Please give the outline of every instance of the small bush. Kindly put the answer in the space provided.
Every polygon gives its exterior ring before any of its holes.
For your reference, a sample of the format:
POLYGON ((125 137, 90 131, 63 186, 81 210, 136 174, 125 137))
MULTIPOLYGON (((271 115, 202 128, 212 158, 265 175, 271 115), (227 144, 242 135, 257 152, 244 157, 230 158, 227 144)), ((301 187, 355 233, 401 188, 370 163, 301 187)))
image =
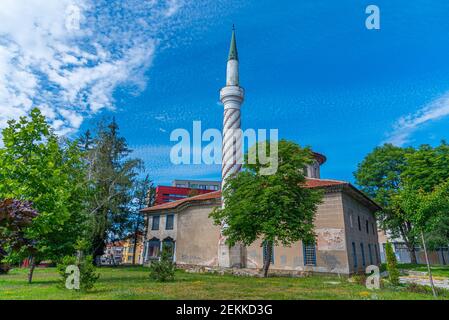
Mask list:
MULTIPOLYGON (((406 291, 414 293, 418 293, 425 294, 434 295, 430 286, 422 285, 420 285, 413 283, 406 286, 406 291)), ((444 288, 435 287, 435 291, 436 291, 438 297, 449 297, 449 290, 443 289, 444 288)))
POLYGON ((10 268, 11 267, 7 264, 4 264, 0 263, 0 275, 3 274, 7 274, 9 272, 10 268))
POLYGON ((150 266, 150 279, 161 282, 174 281, 175 275, 175 265, 172 261, 172 253, 171 248, 163 248, 160 260, 152 262, 150 266))
POLYGON ((61 281, 61 285, 65 287, 66 282, 69 275, 65 273, 68 266, 73 265, 77 266, 80 271, 80 290, 84 291, 92 289, 99 277, 99 273, 96 273, 96 269, 93 264, 93 260, 92 256, 87 256, 81 259, 73 256, 67 256, 62 259, 62 262, 57 265, 57 269, 62 278, 61 281))
POLYGON ((2 274, 6 274, 8 273, 10 269, 10 265, 8 263, 4 262, 2 262, 5 258, 6 257, 6 253, 2 248, 0 242, 0 275, 2 274))
POLYGON ((365 275, 361 274, 357 274, 351 277, 351 282, 354 283, 364 286, 366 285, 366 281, 367 277, 365 275))
POLYGON ((391 243, 387 242, 385 246, 385 251, 387 263, 386 262, 386 267, 388 272, 389 278, 389 280, 392 285, 397 286, 400 284, 399 279, 399 271, 397 267, 397 260, 391 243))

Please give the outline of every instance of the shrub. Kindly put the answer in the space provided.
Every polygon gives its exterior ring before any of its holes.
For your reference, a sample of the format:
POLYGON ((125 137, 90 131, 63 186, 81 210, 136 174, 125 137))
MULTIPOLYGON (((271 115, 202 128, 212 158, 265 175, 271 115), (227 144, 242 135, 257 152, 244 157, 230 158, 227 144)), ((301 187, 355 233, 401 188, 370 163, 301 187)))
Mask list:
POLYGON ((163 248, 160 260, 152 262, 150 266, 150 278, 156 281, 162 282, 173 281, 175 277, 175 265, 172 261, 172 253, 171 248, 163 248))
POLYGON ((389 278, 390 283, 395 286, 397 286, 400 284, 399 279, 399 271, 397 267, 397 260, 391 243, 387 242, 385 246, 386 261, 386 267, 388 272, 389 278))
POLYGON ((93 260, 92 256, 87 256, 83 258, 79 259, 73 256, 67 256, 62 259, 62 261, 57 265, 57 269, 62 278, 61 281, 61 285, 65 286, 69 274, 66 274, 66 270, 68 266, 73 265, 77 266, 80 271, 80 290, 85 291, 93 288, 95 284, 99 277, 99 273, 96 273, 96 269, 93 264, 93 260))
POLYGON ((356 274, 350 278, 351 280, 351 282, 364 286, 366 285, 366 281, 367 277, 365 275, 361 274, 356 274))
POLYGON ((9 272, 10 268, 11 267, 7 264, 5 263, 1 263, 0 261, 0 275, 3 274, 7 274, 9 272))
POLYGON ((10 269, 9 264, 2 262, 2 260, 6 257, 6 253, 1 247, 1 242, 0 244, 0 275, 8 273, 9 269, 10 269))
MULTIPOLYGON (((423 285, 419 285, 414 283, 412 283, 408 285, 407 284, 406 291, 416 293, 426 294, 433 295, 433 294, 432 290, 430 286, 423 285)), ((435 287, 436 292, 439 297, 449 297, 449 290, 443 289, 444 288, 435 287)))

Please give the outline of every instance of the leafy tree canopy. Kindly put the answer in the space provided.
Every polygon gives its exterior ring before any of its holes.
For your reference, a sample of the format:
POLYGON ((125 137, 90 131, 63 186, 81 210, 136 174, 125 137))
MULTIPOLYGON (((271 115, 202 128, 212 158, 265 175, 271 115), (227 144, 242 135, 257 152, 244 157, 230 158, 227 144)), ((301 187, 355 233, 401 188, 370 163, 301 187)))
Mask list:
MULTIPOLYGON (((287 245, 300 240, 307 242, 315 242, 314 226, 313 224, 316 210, 322 196, 319 191, 304 187, 306 180, 304 174, 304 168, 313 160, 310 148, 302 148, 293 142, 282 140, 278 142, 278 160, 279 164, 277 172, 271 175, 264 175, 260 174, 262 168, 266 167, 255 147, 245 155, 246 160, 251 152, 255 152, 257 156, 255 163, 251 164, 246 161, 241 172, 227 180, 223 194, 224 208, 217 208, 211 215, 217 224, 224 223, 226 227, 223 232, 229 244, 233 245, 237 242, 249 245, 258 239, 271 243, 287 245)), ((262 143, 257 150, 269 150, 269 143, 262 143)))
POLYGON ((35 108, 30 113, 29 117, 22 117, 18 120, 11 120, 2 132, 4 145, 0 150, 0 199, 13 199, 31 201, 34 207, 39 213, 27 231, 27 237, 35 241, 38 252, 38 259, 57 259, 63 255, 73 253, 73 245, 78 237, 82 236, 85 219, 83 204, 86 195, 85 176, 85 166, 82 160, 82 156, 76 142, 61 143, 46 122, 39 109, 35 108))

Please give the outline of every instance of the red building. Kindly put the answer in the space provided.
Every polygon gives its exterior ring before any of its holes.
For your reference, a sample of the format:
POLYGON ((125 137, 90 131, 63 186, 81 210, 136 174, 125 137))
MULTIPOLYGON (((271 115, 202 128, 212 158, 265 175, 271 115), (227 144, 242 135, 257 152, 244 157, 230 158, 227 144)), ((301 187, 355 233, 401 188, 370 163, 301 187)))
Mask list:
POLYGON ((188 188, 168 186, 158 186, 156 189, 156 194, 155 205, 159 205, 165 203, 171 202, 189 197, 202 194, 209 193, 216 190, 204 190, 200 189, 188 188))

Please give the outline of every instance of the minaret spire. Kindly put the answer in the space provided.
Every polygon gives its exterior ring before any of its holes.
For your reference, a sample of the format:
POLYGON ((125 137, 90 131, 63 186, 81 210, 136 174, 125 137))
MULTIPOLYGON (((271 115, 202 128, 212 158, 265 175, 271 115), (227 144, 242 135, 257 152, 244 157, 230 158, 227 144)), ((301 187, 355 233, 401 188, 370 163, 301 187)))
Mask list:
POLYGON ((231 42, 229 54, 228 58, 228 62, 230 60, 237 60, 238 62, 238 54, 236 41, 235 30, 235 26, 233 25, 231 42))
POLYGON ((237 48, 235 31, 235 27, 233 24, 233 27, 231 41, 228 58, 227 67, 227 80, 226 82, 227 86, 239 86, 239 65, 238 52, 237 48))

